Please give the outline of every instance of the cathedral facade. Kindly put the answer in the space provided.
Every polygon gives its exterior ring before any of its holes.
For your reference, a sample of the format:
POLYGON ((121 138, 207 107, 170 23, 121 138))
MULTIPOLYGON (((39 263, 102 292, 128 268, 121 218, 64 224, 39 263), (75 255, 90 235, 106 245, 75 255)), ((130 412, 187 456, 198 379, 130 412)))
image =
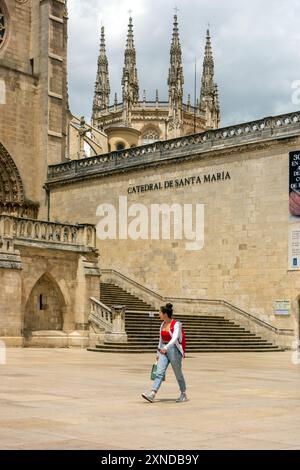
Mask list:
POLYGON ((220 115, 210 37, 207 33, 201 93, 198 107, 183 103, 183 75, 177 16, 174 21, 168 82, 169 96, 167 102, 140 100, 132 19, 129 23, 122 82, 123 90, 122 102, 111 106, 109 100, 110 90, 104 33, 102 28, 92 123, 72 115, 68 103, 67 68, 67 32, 68 16, 66 0, 0 0, 0 337, 7 345, 32 346, 88 346, 93 339, 126 342, 124 305, 109 306, 101 302, 100 279, 118 286, 158 308, 163 301, 172 300, 177 313, 199 316, 221 315, 283 348, 293 348, 299 336, 300 205, 297 192, 300 152, 300 112, 295 112, 219 129, 220 115), (198 233, 192 225, 190 207, 198 210, 198 221, 203 230, 198 233), (169 231, 160 233, 156 228, 167 221, 169 231), (154 224, 152 219, 154 209, 162 210, 154 224), (85 143, 92 149, 92 156, 85 155, 85 143), (187 215, 183 234, 181 215, 187 215))

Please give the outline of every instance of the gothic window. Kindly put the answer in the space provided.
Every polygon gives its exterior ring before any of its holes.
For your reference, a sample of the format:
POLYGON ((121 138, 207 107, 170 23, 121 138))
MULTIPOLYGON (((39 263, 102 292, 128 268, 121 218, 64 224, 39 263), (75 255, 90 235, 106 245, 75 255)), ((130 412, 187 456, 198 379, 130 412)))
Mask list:
POLYGON ((159 140, 159 132, 157 129, 153 128, 149 128, 145 130, 142 135, 143 144, 149 144, 159 140))
POLYGON ((6 23, 7 21, 5 16, 3 7, 2 7, 0 3, 0 49, 3 44, 5 39, 6 31, 7 24, 6 23))

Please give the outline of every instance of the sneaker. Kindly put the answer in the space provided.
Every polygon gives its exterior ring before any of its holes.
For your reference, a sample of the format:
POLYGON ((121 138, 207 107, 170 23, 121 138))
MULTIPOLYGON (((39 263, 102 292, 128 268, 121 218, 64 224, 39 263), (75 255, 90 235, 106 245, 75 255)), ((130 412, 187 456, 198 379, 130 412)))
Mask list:
POLYGON ((175 401, 179 403, 180 402, 187 402, 188 400, 186 393, 181 393, 181 394, 177 400, 175 401))
POLYGON ((142 397, 148 401, 152 403, 154 402, 155 394, 153 391, 149 393, 142 393, 142 397))

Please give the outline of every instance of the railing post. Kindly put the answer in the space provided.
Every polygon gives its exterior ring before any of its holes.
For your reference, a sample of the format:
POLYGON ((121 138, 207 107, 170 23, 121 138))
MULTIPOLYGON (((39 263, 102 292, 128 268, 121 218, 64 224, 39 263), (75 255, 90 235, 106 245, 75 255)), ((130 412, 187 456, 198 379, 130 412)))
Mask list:
POLYGON ((112 318, 112 331, 110 335, 109 336, 109 340, 110 342, 121 343, 127 343, 127 335, 125 329, 125 306, 117 305, 113 305, 115 306, 111 306, 112 318))

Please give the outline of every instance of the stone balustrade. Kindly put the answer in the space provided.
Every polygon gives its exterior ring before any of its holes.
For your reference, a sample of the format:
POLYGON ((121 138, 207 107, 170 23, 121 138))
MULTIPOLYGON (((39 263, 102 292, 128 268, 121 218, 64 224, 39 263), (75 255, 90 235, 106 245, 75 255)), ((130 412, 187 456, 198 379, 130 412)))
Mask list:
POLYGON ((105 341, 116 343, 126 343, 128 339, 125 329, 125 307, 121 305, 115 305, 110 308, 95 298, 90 298, 91 303, 90 304, 91 308, 89 318, 89 322, 93 323, 97 326, 105 330, 105 341))
POLYGON ((91 298, 90 309, 89 321, 92 322, 96 323, 98 327, 105 329, 106 332, 111 332, 113 327, 112 317, 112 313, 110 308, 98 300, 94 298, 91 298))
POLYGON ((48 185, 57 181, 65 181, 87 175, 105 173, 109 171, 120 171, 134 166, 143 164, 147 165, 156 162, 175 159, 181 157, 198 154, 212 150, 217 150, 236 145, 246 144, 277 138, 296 135, 300 135, 300 111, 272 117, 268 117, 258 120, 233 126, 208 131, 174 139, 163 141, 157 141, 153 143, 137 147, 109 153, 87 158, 49 166, 48 171, 48 185))
POLYGON ((29 219, 14 217, 12 216, 0 215, 0 237, 1 241, 14 239, 21 240, 45 242, 58 244, 69 245, 83 246, 91 248, 96 248, 96 231, 94 226, 87 224, 73 225, 29 219))

